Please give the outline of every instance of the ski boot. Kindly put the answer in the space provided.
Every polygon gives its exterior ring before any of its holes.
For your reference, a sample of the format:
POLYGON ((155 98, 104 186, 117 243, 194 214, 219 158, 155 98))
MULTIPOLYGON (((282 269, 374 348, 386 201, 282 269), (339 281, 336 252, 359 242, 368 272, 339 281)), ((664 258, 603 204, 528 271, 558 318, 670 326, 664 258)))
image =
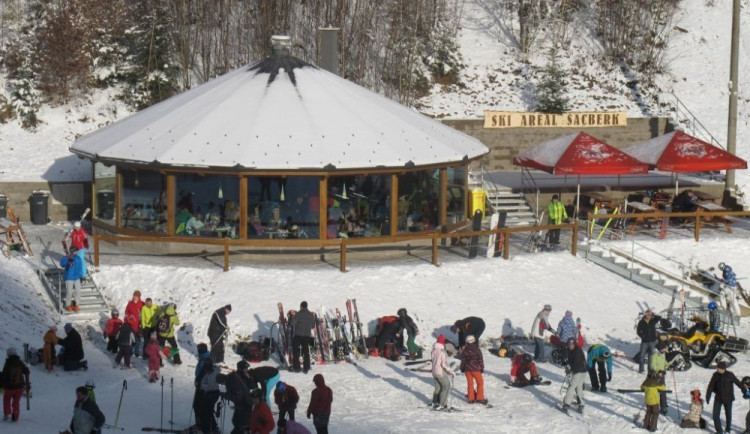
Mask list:
POLYGON ((535 385, 537 385, 541 383, 542 381, 542 377, 540 376, 535 376, 530 379, 530 384, 535 385))
POLYGON ((578 404, 577 410, 582 416, 584 412, 584 409, 585 405, 581 405, 583 404, 579 405, 578 404))
POLYGON ((568 414, 569 406, 568 404, 563 404, 560 408, 560 409, 563 413, 568 414))

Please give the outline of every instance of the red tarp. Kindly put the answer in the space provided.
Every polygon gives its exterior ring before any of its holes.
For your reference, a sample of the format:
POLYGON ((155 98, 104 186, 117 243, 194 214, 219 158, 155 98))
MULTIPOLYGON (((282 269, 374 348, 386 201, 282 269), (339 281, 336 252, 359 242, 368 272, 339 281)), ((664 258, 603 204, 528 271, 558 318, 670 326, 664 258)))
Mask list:
POLYGON ((648 164, 653 169, 669 172, 693 172, 712 171, 732 169, 748 169, 746 161, 718 147, 680 131, 676 131, 652 139, 624 150, 629 155, 648 164))
POLYGON ((557 138, 521 152, 513 160, 514 165, 542 170, 557 175, 614 175, 647 173, 649 168, 647 164, 643 163, 608 144, 583 132, 557 138))

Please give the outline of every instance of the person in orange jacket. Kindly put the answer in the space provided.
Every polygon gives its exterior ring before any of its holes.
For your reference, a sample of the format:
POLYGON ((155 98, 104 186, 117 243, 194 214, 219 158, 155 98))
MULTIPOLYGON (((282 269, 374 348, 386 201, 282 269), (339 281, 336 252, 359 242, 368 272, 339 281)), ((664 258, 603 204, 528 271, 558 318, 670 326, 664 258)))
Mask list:
POLYGON ((254 406, 251 415, 249 429, 250 434, 270 434, 275 427, 275 423, 270 408, 263 398, 263 394, 260 388, 252 391, 254 406))
POLYGON ((43 352, 43 358, 45 367, 49 373, 54 370, 55 346, 58 342, 58 338, 56 334, 58 328, 53 324, 45 334, 43 338, 44 343, 43 352))

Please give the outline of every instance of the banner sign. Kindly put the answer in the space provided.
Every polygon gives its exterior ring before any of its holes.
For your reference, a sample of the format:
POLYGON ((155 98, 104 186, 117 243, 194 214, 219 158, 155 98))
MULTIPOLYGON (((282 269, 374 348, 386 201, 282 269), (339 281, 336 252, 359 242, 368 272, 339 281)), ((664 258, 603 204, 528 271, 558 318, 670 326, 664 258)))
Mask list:
POLYGON ((558 115, 545 113, 523 112, 505 112, 485 110, 484 128, 492 129, 501 128, 542 128, 546 127, 555 128, 579 128, 627 126, 627 115, 626 111, 612 112, 571 112, 558 115))

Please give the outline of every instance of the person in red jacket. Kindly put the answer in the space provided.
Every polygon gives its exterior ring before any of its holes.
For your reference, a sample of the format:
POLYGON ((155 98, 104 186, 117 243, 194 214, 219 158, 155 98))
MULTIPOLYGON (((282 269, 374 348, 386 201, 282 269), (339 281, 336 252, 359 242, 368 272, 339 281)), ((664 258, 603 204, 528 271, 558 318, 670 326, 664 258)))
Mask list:
POLYGON ((307 418, 313 417, 313 423, 316 429, 317 434, 328 434, 328 426, 333 398, 332 390, 325 385, 324 377, 320 374, 316 374, 312 379, 316 387, 311 393, 311 397, 309 405, 307 409, 307 418))
POLYGON ((538 374, 536 366, 532 359, 531 355, 523 353, 519 353, 513 357, 511 371, 511 385, 518 387, 522 387, 531 384, 535 384, 540 382, 541 378, 538 374), (531 375, 531 379, 527 379, 525 375, 528 371, 531 375))
POLYGON ((461 364, 460 369, 466 376, 468 391, 468 401, 471 405, 476 402, 486 405, 488 402, 484 395, 483 375, 484 366, 482 353, 478 346, 476 339, 472 334, 466 337, 464 350, 460 354, 461 364), (476 392, 474 385, 476 382, 476 392))
POLYGON ((286 383, 280 381, 276 385, 274 395, 274 401, 279 410, 279 421, 286 419, 286 415, 288 414, 290 420, 295 420, 295 416, 294 413, 299 400, 299 396, 295 388, 286 384, 286 383))
POLYGON ((76 221, 72 229, 66 232, 62 244, 67 253, 69 247, 73 246, 77 249, 75 253, 81 258, 82 268, 82 276, 84 277, 88 274, 86 260, 86 253, 89 246, 88 234, 86 232, 81 226, 81 221, 76 221))
POLYGON ((256 389, 252 393, 254 405, 251 415, 249 430, 250 434, 270 434, 275 427, 275 423, 273 419, 271 411, 268 405, 263 398, 263 394, 260 389, 256 389))
POLYGON ((112 309, 111 314, 111 318, 107 320, 103 334, 104 338, 108 339, 107 350, 115 355, 118 351, 118 347, 116 337, 123 323, 123 322, 119 317, 119 311, 116 309, 112 309))
POLYGON ((158 343, 156 334, 152 334, 150 337, 149 342, 145 345, 144 352, 148 359, 149 379, 149 383, 154 383, 158 380, 160 373, 160 365, 161 351, 158 343))
POLYGON ((125 310, 125 319, 131 326, 135 338, 135 342, 133 346, 133 354, 136 358, 141 356, 142 334, 140 327, 141 319, 140 314, 144 303, 141 299, 141 292, 137 290, 134 291, 132 299, 128 303, 125 310))

